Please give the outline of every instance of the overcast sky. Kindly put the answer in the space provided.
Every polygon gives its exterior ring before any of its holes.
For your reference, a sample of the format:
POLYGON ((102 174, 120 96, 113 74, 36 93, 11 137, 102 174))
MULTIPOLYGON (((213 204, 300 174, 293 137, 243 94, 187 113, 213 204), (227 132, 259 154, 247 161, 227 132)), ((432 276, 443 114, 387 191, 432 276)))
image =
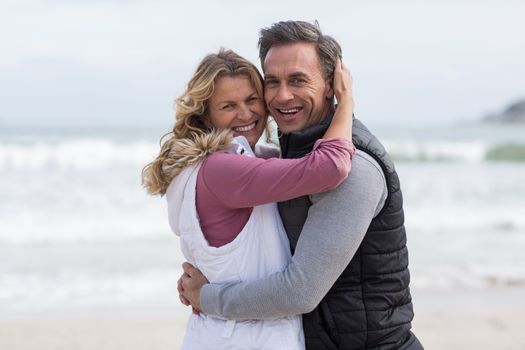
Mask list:
POLYGON ((75 125, 157 125, 170 124, 173 118, 172 101, 180 93, 201 58, 207 53, 216 51, 222 46, 233 49, 257 63, 257 46, 258 30, 277 21, 289 19, 318 20, 324 32, 333 36, 342 44, 345 62, 353 72, 358 117, 375 121, 471 120, 504 108, 507 104, 525 96, 525 2, 521 0, 424 1, 420 0, 286 1, 282 0, 250 1, 71 0, 0 0, 0 124, 75 125))

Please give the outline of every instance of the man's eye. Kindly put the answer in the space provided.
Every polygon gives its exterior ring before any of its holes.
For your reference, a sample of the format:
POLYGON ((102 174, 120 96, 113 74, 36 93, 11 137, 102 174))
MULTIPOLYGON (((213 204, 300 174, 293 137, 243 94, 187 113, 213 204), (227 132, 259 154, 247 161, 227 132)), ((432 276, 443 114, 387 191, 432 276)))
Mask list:
POLYGON ((298 85, 305 83, 305 80, 303 79, 297 78, 293 78, 295 79, 291 79, 290 82, 291 84, 298 85))
POLYGON ((266 86, 274 86, 278 83, 277 80, 276 80, 270 79, 272 80, 266 80, 265 83, 266 86))

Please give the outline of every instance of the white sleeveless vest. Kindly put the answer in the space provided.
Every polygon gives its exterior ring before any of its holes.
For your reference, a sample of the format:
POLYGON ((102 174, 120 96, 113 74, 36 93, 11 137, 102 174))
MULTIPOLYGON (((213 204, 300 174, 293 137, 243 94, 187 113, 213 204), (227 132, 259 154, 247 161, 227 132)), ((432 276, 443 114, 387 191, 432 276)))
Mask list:
MULTIPOLYGON (((180 236, 181 248, 186 260, 201 270, 211 283, 221 283, 256 280, 283 270, 291 259, 289 244, 275 203, 268 204, 254 207, 251 216, 243 229, 233 241, 221 247, 213 247, 208 244, 200 228, 195 200, 197 177, 201 164, 186 167, 171 183, 166 193, 170 226, 175 233, 180 236)), ((302 328, 302 317, 298 315, 282 319, 243 321, 224 320, 204 315, 192 315, 188 322, 182 349, 304 349, 304 336, 302 328)), ((236 144, 234 152, 252 156, 251 149, 236 144)))

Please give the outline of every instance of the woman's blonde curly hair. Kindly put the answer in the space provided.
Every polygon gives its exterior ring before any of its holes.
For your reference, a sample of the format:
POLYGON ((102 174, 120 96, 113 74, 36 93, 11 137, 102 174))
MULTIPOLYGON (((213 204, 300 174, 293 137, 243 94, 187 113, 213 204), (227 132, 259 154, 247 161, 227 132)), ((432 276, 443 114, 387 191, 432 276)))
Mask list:
POLYGON ((201 61, 183 94, 175 100, 176 114, 176 121, 172 131, 164 135, 160 141, 161 148, 158 156, 142 169, 142 183, 149 193, 153 195, 165 193, 170 183, 185 167, 196 163, 215 151, 225 149, 231 144, 232 134, 230 130, 215 130, 209 128, 209 103, 213 94, 217 79, 224 76, 245 76, 251 81, 259 97, 263 100, 263 82, 262 77, 256 67, 250 62, 231 50, 222 49, 216 54, 209 54, 201 61))

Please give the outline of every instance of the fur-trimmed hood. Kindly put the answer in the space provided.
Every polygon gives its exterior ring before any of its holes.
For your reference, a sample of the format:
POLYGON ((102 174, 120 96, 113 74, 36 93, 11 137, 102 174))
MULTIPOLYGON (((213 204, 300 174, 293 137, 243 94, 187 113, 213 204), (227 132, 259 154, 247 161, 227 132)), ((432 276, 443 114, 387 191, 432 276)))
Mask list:
POLYGON ((184 159, 186 165, 182 168, 178 168, 178 173, 172 180, 166 191, 166 198, 168 203, 169 223, 171 228, 174 233, 180 236, 182 230, 184 230, 183 223, 188 221, 181 217, 181 211, 183 202, 188 200, 193 201, 192 205, 195 205, 194 191, 191 198, 185 196, 187 185, 196 186, 196 177, 202 162, 208 155, 217 151, 226 150, 231 153, 254 156, 247 139, 241 136, 233 138, 229 137, 230 142, 226 147, 222 147, 224 140, 220 139, 220 134, 215 134, 211 140, 199 140, 199 142, 184 142, 185 147, 181 147, 182 145, 178 144, 181 153, 179 153, 180 159, 184 159), (221 145, 219 148, 215 145, 221 145), (213 146, 207 148, 205 146, 213 146))
POLYGON ((225 150, 230 147, 233 137, 231 131, 227 130, 221 131, 213 131, 207 134, 199 134, 195 133, 189 138, 179 139, 175 138, 168 142, 172 142, 167 158, 163 161, 162 168, 163 176, 171 182, 185 167, 198 163, 203 160, 210 154, 220 150, 225 150))

